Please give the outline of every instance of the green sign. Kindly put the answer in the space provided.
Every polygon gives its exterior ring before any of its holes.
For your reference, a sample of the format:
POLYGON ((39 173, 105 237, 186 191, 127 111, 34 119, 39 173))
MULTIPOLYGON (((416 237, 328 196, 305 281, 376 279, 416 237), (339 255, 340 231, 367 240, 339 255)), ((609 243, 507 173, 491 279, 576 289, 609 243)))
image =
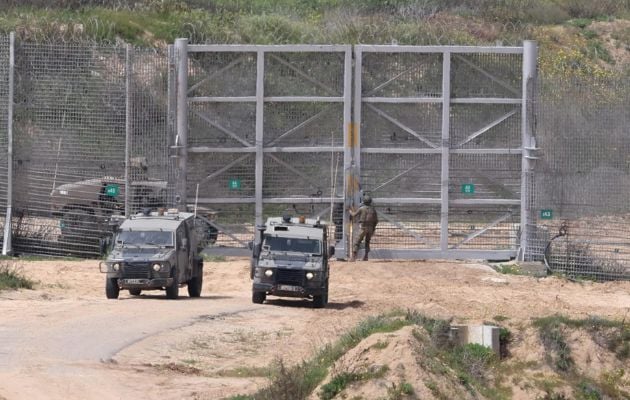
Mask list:
POLYGON ((474 194, 475 192, 475 188, 474 184, 469 183, 467 184, 462 184, 461 188, 461 192, 465 194, 474 194))
POLYGON ((228 185, 230 190, 240 190, 241 188, 241 183, 240 179, 230 179, 228 185))
POLYGON ((116 197, 118 196, 120 192, 120 188, 118 184, 110 184, 106 186, 105 190, 105 194, 108 196, 112 197, 116 197))
POLYGON ((550 209, 544 209, 540 211, 540 218, 543 219, 553 219, 553 211, 550 209))

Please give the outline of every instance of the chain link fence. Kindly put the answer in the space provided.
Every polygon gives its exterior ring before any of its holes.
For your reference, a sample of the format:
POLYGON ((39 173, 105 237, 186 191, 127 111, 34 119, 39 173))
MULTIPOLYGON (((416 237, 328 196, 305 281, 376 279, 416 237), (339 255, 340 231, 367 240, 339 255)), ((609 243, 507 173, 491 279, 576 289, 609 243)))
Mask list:
MULTIPOLYGON (((14 252, 95 257, 103 253, 111 233, 110 218, 139 211, 143 208, 175 205, 176 157, 174 58, 161 51, 89 44, 38 44, 18 41, 15 51, 13 142, 13 244, 14 252)), ((497 102, 493 104, 454 103, 451 107, 449 212, 448 245, 450 249, 514 249, 519 246, 521 189, 527 187, 532 231, 525 258, 546 262, 552 271, 601 279, 630 279, 630 206, 627 199, 630 188, 630 85, 627 79, 564 79, 542 76, 532 90, 534 100, 528 106, 537 140, 533 173, 522 176, 521 154, 508 151, 520 147, 520 105, 497 102), (462 189, 472 183, 474 195, 489 203, 469 205, 471 194, 462 189)), ((275 216, 288 209, 296 213, 332 221, 329 234, 340 241, 343 233, 344 174, 348 172, 344 160, 344 52, 266 52, 264 56, 263 142, 257 140, 257 51, 191 53, 189 60, 189 123, 187 184, 188 202, 213 219, 219 232, 216 245, 242 247, 253 237, 256 188, 256 146, 263 151, 262 217, 275 216)), ((441 105, 430 100, 417 103, 369 100, 362 107, 360 188, 377 198, 422 199, 422 205, 396 201, 377 203, 380 222, 372 247, 432 249, 440 247, 441 158, 432 145, 441 145, 441 105)), ((402 97, 440 98, 442 92, 440 55, 400 55, 365 54, 362 96, 384 99, 402 97)), ((452 98, 513 98, 522 81, 519 55, 461 55, 452 59, 452 98)), ((0 207, 7 206, 9 73, 9 38, 0 36, 0 207)))
POLYGON ((13 248, 16 253, 35 253, 92 257, 103 253, 112 228, 109 224, 113 216, 124 216, 126 209, 132 213, 145 206, 158 206, 167 204, 169 171, 166 86, 169 79, 166 56, 146 51, 135 52, 132 48, 79 44, 49 44, 17 43, 16 48, 14 179, 13 248))
POLYGON ((535 168, 535 215, 538 227, 531 254, 536 259, 544 259, 552 271, 597 279, 630 279, 630 204, 628 197, 630 188, 630 80, 617 78, 552 79, 543 76, 539 83, 538 103, 536 109, 537 121, 538 157, 535 168))

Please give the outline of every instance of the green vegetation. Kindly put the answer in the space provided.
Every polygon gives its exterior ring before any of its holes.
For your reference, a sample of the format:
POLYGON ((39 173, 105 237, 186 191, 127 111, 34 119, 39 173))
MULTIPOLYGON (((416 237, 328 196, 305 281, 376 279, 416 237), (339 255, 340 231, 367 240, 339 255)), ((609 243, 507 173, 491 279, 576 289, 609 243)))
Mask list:
POLYGON ((5 263, 0 265, 0 290, 13 289, 19 289, 23 288, 28 289, 33 289, 35 283, 31 280, 24 276, 22 272, 17 268, 10 264, 5 263))
MULTIPOLYGON (((9 0, 0 16, 0 32, 15 31, 21 39, 43 41, 93 40, 103 43, 116 43, 120 40, 137 45, 162 47, 180 37, 187 37, 194 43, 244 43, 267 44, 312 43, 359 43, 421 45, 447 44, 476 45, 502 43, 507 45, 520 44, 523 39, 537 39, 542 47, 541 55, 547 60, 540 65, 550 71, 572 74, 582 71, 591 73, 601 71, 600 62, 612 64, 614 60, 593 29, 586 30, 593 21, 611 21, 630 18, 630 0, 554 0, 366 0, 359 2, 351 0, 121 0, 114 2, 99 0, 9 0), (550 25, 565 26, 567 31, 549 30, 550 25)), ((623 43, 624 32, 618 32, 618 40, 623 43)))
MULTIPOLYGON (((500 339, 502 345, 501 358, 490 349, 477 344, 455 345, 450 338, 450 321, 425 317, 417 312, 396 310, 389 313, 367 319, 335 342, 324 347, 312 358, 292 367, 287 367, 280 359, 269 369, 270 384, 253 395, 237 395, 230 400, 307 399, 323 380, 334 363, 342 356, 372 334, 393 332, 405 326, 413 326, 412 334, 417 341, 419 366, 425 369, 430 376, 423 383, 437 399, 445 399, 464 396, 466 392, 476 397, 499 400, 512 398, 511 384, 518 384, 523 387, 536 388, 545 393, 537 399, 550 400, 560 400, 568 398, 562 388, 569 388, 573 398, 585 400, 611 398, 630 398, 629 394, 621 389, 630 385, 630 379, 624 369, 602 371, 599 377, 588 377, 578 372, 566 336, 569 329, 583 329, 591 334, 594 342, 613 352, 623 361, 625 356, 624 349, 630 337, 626 323, 611 321, 599 318, 573 319, 558 315, 534 320, 533 325, 538 329, 541 340, 549 356, 548 363, 559 373, 550 375, 540 372, 529 375, 522 374, 526 370, 535 370, 541 367, 539 362, 503 359, 508 353, 503 347, 512 341, 512 333, 506 328, 501 328, 500 339), (532 381, 523 381, 528 375, 532 381)), ((321 400, 329 400, 337 397, 353 384, 385 376, 390 369, 386 366, 375 369, 363 367, 336 372, 317 394, 321 400)), ((386 400, 397 400, 413 396, 416 391, 410 382, 400 381, 388 386, 386 400)), ((387 342, 378 341, 369 348, 378 350, 387 347, 387 342)))
POLYGON ((350 372, 343 372, 333 377, 330 382, 322 386, 321 392, 319 394, 320 399, 325 400, 330 400, 340 393, 350 384, 354 382, 363 381, 382 377, 390 369, 386 366, 381 366, 374 371, 350 372))
MULTIPOLYGON (((615 354, 617 358, 623 361, 628 359, 630 355, 630 327, 624 322, 612 321, 596 317, 592 317, 584 319, 573 319, 558 315, 538 319, 534 320, 534 326, 538 328, 541 339, 548 355, 548 362, 573 385, 577 398, 587 400, 599 400, 607 397, 618 398, 630 398, 630 394, 618 388, 622 386, 627 386, 630 380, 626 383, 625 370, 604 371, 597 381, 584 376, 576 370, 574 361, 571 355, 571 349, 566 340, 566 335, 569 328, 584 330, 590 334, 593 342, 605 348, 615 354)), ((547 399, 560 399, 564 398, 550 390, 547 399)))
MULTIPOLYGON (((395 311, 390 313, 366 319, 355 328, 344 335, 337 341, 322 348, 312 359, 304 361, 300 364, 290 368, 286 367, 281 360, 277 361, 270 378, 271 382, 268 387, 264 388, 252 396, 240 396, 230 398, 234 400, 238 399, 265 400, 296 400, 305 399, 323 380, 326 376, 330 367, 344 354, 370 335, 377 333, 393 332, 413 323, 402 311, 395 311)), ((329 389, 331 392, 341 387, 343 383, 347 384, 354 376, 347 375, 339 378, 334 386, 329 389)))

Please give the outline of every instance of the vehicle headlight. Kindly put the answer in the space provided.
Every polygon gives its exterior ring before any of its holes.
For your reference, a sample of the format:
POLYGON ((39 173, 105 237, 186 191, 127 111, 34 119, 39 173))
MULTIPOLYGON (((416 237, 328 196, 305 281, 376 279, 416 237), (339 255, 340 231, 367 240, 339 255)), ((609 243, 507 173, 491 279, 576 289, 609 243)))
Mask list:
POLYGON ((268 268, 265 272, 265 276, 270 277, 273 275, 273 270, 269 269, 268 268))
POLYGON ((152 267, 155 272, 157 272, 161 270, 161 264, 156 263, 155 265, 154 263, 152 267))
POLYGON ((120 270, 120 265, 119 263, 115 263, 112 265, 112 269, 117 272, 118 271, 120 270))
POLYGON ((306 274, 306 278, 309 280, 313 279, 314 277, 314 273, 310 272, 307 272, 306 274))

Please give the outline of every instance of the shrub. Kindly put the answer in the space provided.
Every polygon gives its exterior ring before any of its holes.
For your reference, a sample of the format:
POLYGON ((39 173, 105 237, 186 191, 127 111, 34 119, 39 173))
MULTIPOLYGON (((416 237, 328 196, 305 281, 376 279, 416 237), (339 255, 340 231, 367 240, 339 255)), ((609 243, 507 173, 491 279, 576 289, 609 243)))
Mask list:
POLYGON ((25 277, 19 269, 9 264, 0 265, 0 290, 9 289, 18 289, 22 288, 29 289, 33 289, 34 285, 33 281, 25 277))

